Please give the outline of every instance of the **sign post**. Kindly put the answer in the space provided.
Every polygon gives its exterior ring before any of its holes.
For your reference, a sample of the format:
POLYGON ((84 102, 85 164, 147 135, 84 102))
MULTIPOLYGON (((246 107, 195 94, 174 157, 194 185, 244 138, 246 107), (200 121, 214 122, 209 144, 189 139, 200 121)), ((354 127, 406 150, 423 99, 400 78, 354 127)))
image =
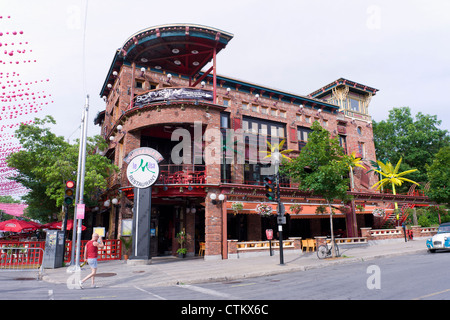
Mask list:
POLYGON ((273 230, 271 229, 266 229, 266 237, 269 241, 270 255, 271 256, 273 255, 272 250, 272 245, 271 245, 273 237, 273 230))
POLYGON ((150 238, 151 204, 152 186, 158 179, 160 174, 159 167, 159 162, 164 159, 156 150, 149 148, 139 148, 130 152, 124 160, 128 164, 127 171, 127 177, 129 181, 134 187, 134 204, 132 230, 132 254, 128 261, 135 264, 139 261, 147 265, 151 260, 150 247, 150 238))

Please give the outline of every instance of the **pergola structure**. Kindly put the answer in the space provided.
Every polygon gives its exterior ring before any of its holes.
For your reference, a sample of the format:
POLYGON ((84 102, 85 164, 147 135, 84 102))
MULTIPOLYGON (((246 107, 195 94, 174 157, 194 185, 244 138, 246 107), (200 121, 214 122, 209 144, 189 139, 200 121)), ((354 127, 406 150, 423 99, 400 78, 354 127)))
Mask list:
POLYGON ((189 78, 189 86, 194 87, 197 85, 207 76, 212 72, 213 74, 213 88, 214 100, 216 96, 216 86, 217 82, 216 73, 216 56, 221 50, 225 48, 229 41, 233 38, 233 34, 217 29, 200 25, 188 24, 172 24, 151 27, 140 31, 130 36, 120 48, 115 53, 114 58, 100 94, 102 96, 108 96, 114 82, 123 64, 130 64, 133 68, 133 76, 135 68, 140 68, 143 70, 149 68, 155 71, 163 70, 168 73, 172 72, 189 78), (201 69, 212 61, 212 66, 205 72, 194 83, 193 78, 200 73, 201 69))

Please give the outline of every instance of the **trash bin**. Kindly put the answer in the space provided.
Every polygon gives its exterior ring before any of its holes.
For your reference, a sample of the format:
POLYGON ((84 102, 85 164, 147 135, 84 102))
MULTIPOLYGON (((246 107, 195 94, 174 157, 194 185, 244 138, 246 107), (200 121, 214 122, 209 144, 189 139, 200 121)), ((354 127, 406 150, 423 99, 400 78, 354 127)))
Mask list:
POLYGON ((43 259, 43 268, 58 268, 63 266, 64 254, 64 232, 57 230, 48 230, 47 233, 45 245, 45 249, 43 259))

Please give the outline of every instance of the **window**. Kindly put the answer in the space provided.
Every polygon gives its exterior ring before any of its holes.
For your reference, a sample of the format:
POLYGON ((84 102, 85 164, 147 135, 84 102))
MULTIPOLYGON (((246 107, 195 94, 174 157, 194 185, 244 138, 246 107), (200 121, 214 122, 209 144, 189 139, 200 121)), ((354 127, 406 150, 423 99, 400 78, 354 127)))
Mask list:
POLYGON ((308 138, 309 134, 313 131, 309 128, 305 127, 298 127, 297 130, 297 135, 299 146, 299 150, 301 150, 306 144, 308 140, 308 138))
POLYGON ((227 107, 230 106, 230 99, 223 98, 223 106, 227 107))
POLYGON ((301 114, 297 114, 296 117, 296 121, 302 121, 302 115, 301 114))
POLYGON ((364 160, 365 156, 365 146, 363 142, 358 142, 358 151, 361 155, 361 156, 364 160))
POLYGON ((247 102, 242 102, 242 109, 244 110, 248 110, 249 108, 249 106, 247 102))
POLYGON ((271 109, 271 115, 273 116, 277 116, 277 110, 275 109, 271 109))
POLYGON ((362 129, 359 125, 357 128, 357 133, 360 135, 362 135, 362 129))
POLYGON ((220 127, 223 128, 227 128, 231 127, 228 125, 230 124, 229 121, 229 114, 227 113, 221 113, 220 118, 220 127))
POLYGON ((275 122, 266 120, 248 117, 243 116, 243 128, 244 132, 249 131, 253 134, 258 134, 267 135, 275 137, 280 137, 284 138, 286 136, 285 129, 285 124, 275 122))
POLYGON ((254 112, 258 112, 258 106, 254 105, 252 105, 252 111, 254 112))
POLYGON ((340 135, 339 136, 339 143, 340 145, 343 149, 345 154, 347 154, 346 136, 340 135))
POLYGON ((286 118, 286 111, 280 111, 280 117, 285 118, 286 118))
POLYGON ((311 123, 311 117, 307 116, 305 116, 305 122, 307 123, 311 123))
POLYGON ((144 81, 136 80, 135 84, 135 88, 143 89, 144 83, 144 81))
POLYGON ((261 107, 261 114, 268 114, 268 108, 266 107, 261 107))
POLYGON ((327 128, 328 126, 328 120, 323 120, 322 124, 324 128, 327 128))
POLYGON ((351 98, 349 99, 350 101, 350 109, 353 111, 360 112, 359 104, 359 100, 356 100, 351 98))

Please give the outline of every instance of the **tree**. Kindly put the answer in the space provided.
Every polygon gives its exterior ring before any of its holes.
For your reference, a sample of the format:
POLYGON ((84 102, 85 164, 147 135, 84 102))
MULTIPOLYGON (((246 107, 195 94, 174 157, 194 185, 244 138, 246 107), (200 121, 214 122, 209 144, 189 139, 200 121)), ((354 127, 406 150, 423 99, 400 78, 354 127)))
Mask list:
MULTIPOLYGON (((16 169, 19 173, 14 179, 32 191, 23 197, 29 206, 27 215, 43 222, 48 221, 49 217, 59 211, 63 203, 65 184, 66 180, 76 180, 79 143, 72 145, 65 141, 63 137, 57 136, 45 125, 57 123, 51 116, 47 116, 43 119, 35 119, 35 125, 21 125, 17 131, 16 135, 24 149, 9 156, 7 160, 9 166, 16 169)), ((84 191, 84 202, 88 205, 95 200, 95 196, 98 192, 106 187, 106 180, 113 172, 118 170, 117 166, 112 165, 108 159, 94 152, 95 148, 104 149, 106 145, 105 141, 99 135, 87 140, 86 173, 84 191)))
POLYGON ((414 118, 409 107, 403 107, 390 109, 388 119, 379 122, 373 121, 374 144, 375 144, 377 159, 384 162, 389 161, 396 164, 401 157, 403 160, 399 171, 406 171, 414 168, 419 169, 410 176, 415 181, 423 182, 427 181, 426 168, 426 164, 430 165, 435 154, 444 146, 450 146, 450 137, 447 130, 443 130, 438 128, 441 123, 436 116, 426 115, 419 112, 414 118))
POLYGON ((349 184, 348 169, 352 164, 351 158, 344 154, 337 137, 330 139, 330 133, 321 127, 316 120, 311 127, 313 130, 308 137, 308 142, 297 157, 288 162, 283 162, 281 170, 284 174, 291 177, 294 181, 299 183, 299 190, 310 192, 323 198, 327 201, 330 214, 330 228, 332 240, 333 252, 335 257, 332 212, 331 203, 336 200, 347 202, 351 199, 347 192, 349 188, 349 184))
POLYGON ((426 194, 430 199, 438 203, 443 204, 450 204, 450 146, 442 147, 435 156, 431 164, 426 166, 428 180, 430 183, 430 187, 426 194))
MULTIPOLYGON (((400 173, 398 172, 402 161, 401 157, 394 169, 393 165, 389 162, 385 164, 379 160, 378 163, 379 167, 380 165, 381 171, 374 169, 374 171, 380 174, 385 177, 374 184, 371 188, 377 186, 377 190, 382 187, 390 184, 392 188, 393 194, 396 195, 396 191, 395 186, 401 186, 405 181, 420 185, 416 182, 411 180, 404 177, 404 176, 413 172, 417 171, 417 169, 413 169, 405 171, 400 173)), ((398 210, 398 205, 395 201, 395 209, 398 210)))

